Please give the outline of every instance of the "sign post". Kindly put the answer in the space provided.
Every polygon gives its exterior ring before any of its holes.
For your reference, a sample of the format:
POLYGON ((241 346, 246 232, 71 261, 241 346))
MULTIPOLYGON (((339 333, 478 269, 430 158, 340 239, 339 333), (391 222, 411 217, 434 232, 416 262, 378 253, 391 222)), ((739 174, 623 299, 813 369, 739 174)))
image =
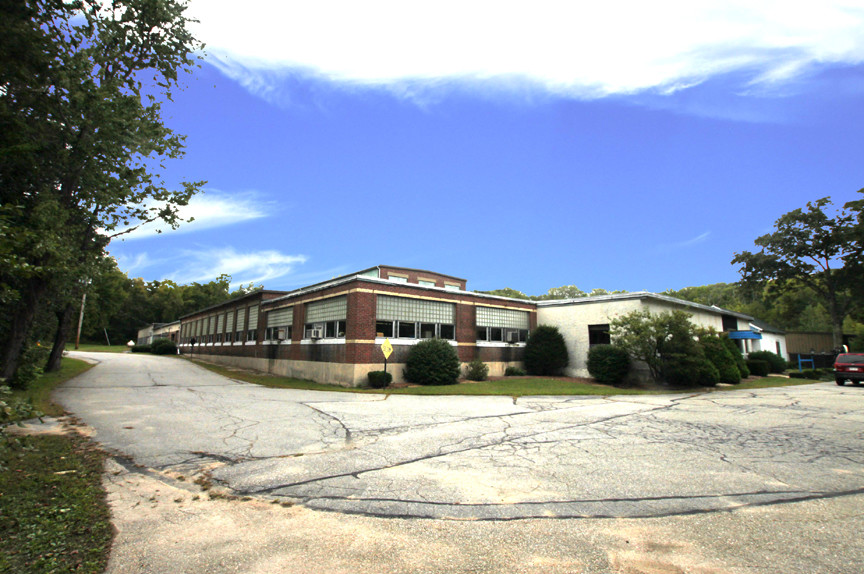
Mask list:
POLYGON ((384 372, 387 373, 387 360, 392 353, 393 349, 388 337, 381 346, 381 349, 384 356, 384 372))

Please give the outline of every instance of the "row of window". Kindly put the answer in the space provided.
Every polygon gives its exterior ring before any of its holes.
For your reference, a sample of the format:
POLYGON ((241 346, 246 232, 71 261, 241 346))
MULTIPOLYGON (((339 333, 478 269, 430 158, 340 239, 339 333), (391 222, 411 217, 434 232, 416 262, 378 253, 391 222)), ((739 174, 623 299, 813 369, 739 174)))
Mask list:
POLYGON ((412 321, 382 321, 380 320, 376 322, 376 336, 380 337, 393 338, 425 339, 430 338, 439 338, 447 340, 455 340, 455 326, 451 324, 433 323, 427 323, 412 321))

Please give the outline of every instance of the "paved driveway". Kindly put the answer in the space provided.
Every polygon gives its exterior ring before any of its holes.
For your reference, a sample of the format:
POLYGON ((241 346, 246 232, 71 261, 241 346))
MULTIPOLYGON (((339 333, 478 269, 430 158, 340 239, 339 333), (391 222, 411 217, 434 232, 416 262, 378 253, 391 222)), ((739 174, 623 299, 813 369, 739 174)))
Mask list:
MULTIPOLYGON (((574 519, 585 526, 605 520, 659 520, 706 516, 708 532, 730 515, 764 508, 795 524, 817 514, 827 523, 839 508, 857 508, 854 527, 850 517, 825 527, 834 548, 814 548, 810 553, 835 557, 787 565, 786 571, 857 571, 864 554, 856 540, 844 541, 851 527, 860 529, 861 496, 864 486, 864 389, 823 384, 752 391, 631 397, 407 397, 268 389, 226 379, 183 360, 139 355, 92 354, 101 364, 57 390, 56 398, 94 430, 94 438, 110 450, 128 456, 145 467, 189 477, 207 468, 215 481, 236 494, 294 503, 303 509, 335 511, 364 518, 424 518, 537 523, 536 519, 574 519), (832 554, 843 539, 843 553, 832 554)), ((722 532, 733 541, 762 535, 770 520, 756 532, 722 532)), ((777 537, 795 542, 808 529, 803 524, 777 537)), ((751 570, 625 570, 634 572, 743 571, 751 570)), ((612 571, 608 563, 591 572, 612 571)))
POLYGON ((64 386, 56 397, 96 431, 95 438, 113 451, 125 454, 147 467, 191 474, 215 465, 212 477, 238 494, 280 497, 314 508, 381 516, 477 519, 507 519, 531 517, 639 517, 689 513, 846 495, 864 490, 864 389, 824 384, 744 392, 628 397, 430 397, 369 395, 270 389, 228 380, 182 360, 149 356, 102 354, 100 366, 64 386))

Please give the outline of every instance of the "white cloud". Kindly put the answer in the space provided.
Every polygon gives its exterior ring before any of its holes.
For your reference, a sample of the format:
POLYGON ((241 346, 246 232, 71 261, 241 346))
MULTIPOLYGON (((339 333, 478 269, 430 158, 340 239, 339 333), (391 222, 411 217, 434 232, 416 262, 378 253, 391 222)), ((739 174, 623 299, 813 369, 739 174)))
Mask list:
POLYGON ((241 284, 264 284, 268 281, 283 277, 308 260, 304 255, 289 255, 273 250, 267 250, 251 252, 239 252, 230 247, 195 250, 183 250, 176 259, 183 262, 182 267, 166 276, 180 285, 195 282, 207 282, 225 273, 232 277, 232 286, 236 287, 241 284))
POLYGON ((405 95, 404 84, 448 85, 440 79, 490 82, 493 90, 507 85, 502 78, 515 78, 557 94, 586 97, 654 90, 664 94, 689 87, 721 73, 743 71, 755 82, 784 82, 794 79, 812 67, 824 64, 856 64, 864 61, 864 8, 860 1, 690 0, 591 2, 552 1, 510 2, 502 0, 413 2, 399 0, 315 1, 258 0, 252 8, 223 0, 194 0, 189 13, 202 21, 195 30, 220 69, 258 95, 273 98, 281 71, 298 71, 353 85, 386 85, 405 95))
POLYGON ((662 246, 662 249, 666 251, 690 247, 705 242, 711 234, 709 230, 697 236, 677 243, 666 244, 662 246))
POLYGON ((179 214, 182 220, 194 219, 193 221, 183 223, 175 230, 171 230, 170 226, 160 222, 146 224, 120 237, 125 240, 131 240, 149 237, 162 233, 185 233, 229 225, 264 217, 273 212, 269 202, 263 201, 257 193, 253 192, 228 193, 210 189, 193 197, 187 206, 179 208, 179 214))

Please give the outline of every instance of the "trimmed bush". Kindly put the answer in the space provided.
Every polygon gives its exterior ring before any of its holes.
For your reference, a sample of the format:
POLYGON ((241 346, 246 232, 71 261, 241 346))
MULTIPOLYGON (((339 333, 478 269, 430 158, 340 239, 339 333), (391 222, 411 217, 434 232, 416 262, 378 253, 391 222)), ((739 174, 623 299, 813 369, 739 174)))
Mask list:
POLYGON ((742 379, 750 376, 749 368, 747 367, 746 360, 735 342, 727 337, 729 336, 725 333, 720 335, 721 340, 735 360, 739 372, 742 379))
POLYGON ((392 374, 384 371, 371 371, 367 373, 368 383, 371 388, 380 389, 386 388, 392 381, 392 374))
POLYGON ((817 369, 806 369, 802 371, 804 378, 812 380, 820 380, 823 374, 817 369))
POLYGON ((150 347, 150 353, 157 355, 177 354, 177 345, 170 339, 161 338, 154 340, 150 347))
POLYGON ((489 367, 479 359, 475 359, 468 364, 466 374, 466 379, 474 381, 485 381, 488 377, 489 367))
POLYGON ((799 379, 803 379, 807 378, 804 372, 795 371, 791 371, 788 375, 790 378, 799 379))
POLYGON ((628 354, 624 349, 610 345, 595 345, 589 349, 587 364, 588 371, 593 378, 599 382, 615 385, 620 384, 626 377, 630 369, 630 359, 628 354))
POLYGON ((767 376, 770 372, 770 365, 767 361, 759 360, 747 359, 747 366, 752 375, 757 376, 767 376))
POLYGON ((151 346, 149 345, 136 345, 132 347, 131 348, 131 352, 136 353, 150 353, 151 351, 151 346))
POLYGON ((524 358, 525 365, 528 373, 535 375, 555 376, 561 374, 563 370, 569 363, 568 353, 564 339, 557 327, 542 324, 531 333, 526 344, 524 358))
POLYGON ((769 365, 769 372, 781 374, 784 373, 787 368, 787 361, 780 356, 770 351, 756 351, 749 353, 748 358, 752 360, 766 361, 769 365))
POLYGON ((460 364, 456 351, 447 341, 440 339, 425 339, 413 346, 409 352, 404 373, 405 379, 410 382, 423 385, 441 385, 457 383, 461 371, 460 364))
POLYGON ((737 366, 736 360, 718 336, 711 334, 707 334, 699 338, 706 357, 714 366, 718 370, 719 377, 719 382, 727 384, 740 384, 741 374, 737 366))
POLYGON ((525 371, 519 367, 511 366, 506 367, 504 375, 507 376, 525 376, 525 371))
POLYGON ((706 358, 697 354, 673 353, 664 357, 664 378, 668 385, 679 387, 708 386, 716 386, 720 379, 719 373, 716 367, 706 358))

